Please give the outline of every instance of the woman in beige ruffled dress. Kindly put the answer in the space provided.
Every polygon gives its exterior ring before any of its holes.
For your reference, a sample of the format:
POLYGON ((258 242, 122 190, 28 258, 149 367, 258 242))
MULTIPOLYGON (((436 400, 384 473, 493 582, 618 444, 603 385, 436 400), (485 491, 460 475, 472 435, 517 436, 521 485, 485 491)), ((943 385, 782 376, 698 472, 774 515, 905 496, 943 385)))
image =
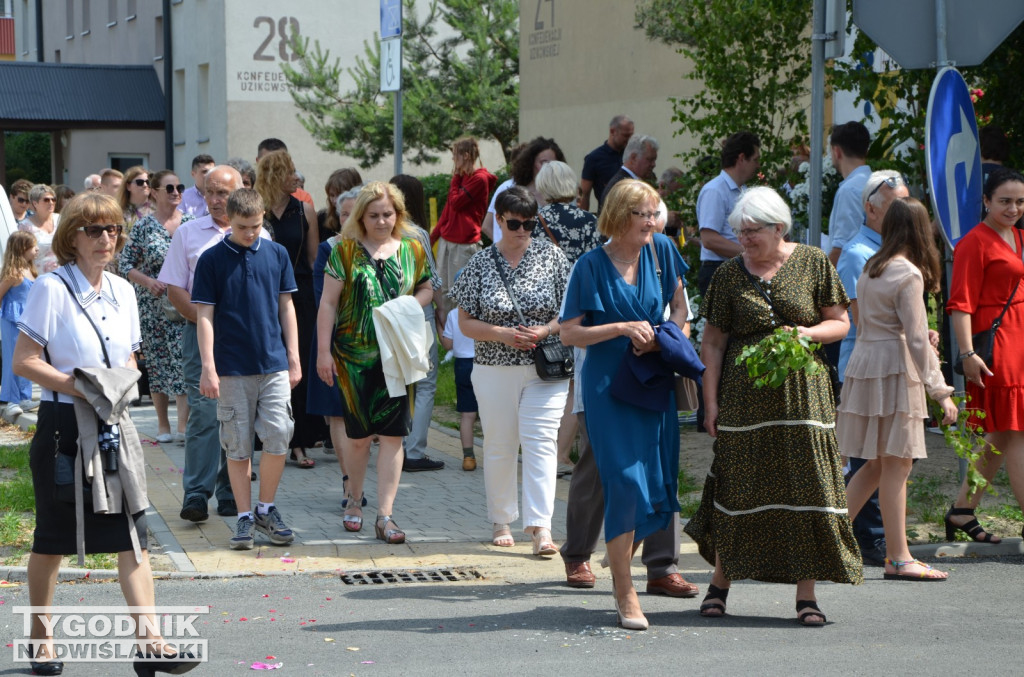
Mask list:
POLYGON ((955 422, 958 410, 951 398, 953 389, 945 383, 936 354, 929 341, 924 292, 936 292, 939 287, 939 258, 926 208, 912 197, 893 201, 882 223, 882 246, 875 256, 869 259, 857 284, 858 315, 856 343, 846 369, 837 426, 840 453, 867 461, 847 486, 847 500, 851 521, 877 487, 886 541, 885 580, 942 581, 949 576, 911 557, 906 538, 906 484, 914 459, 926 457, 923 420, 929 417, 925 394, 938 402, 943 411, 943 424, 955 422))

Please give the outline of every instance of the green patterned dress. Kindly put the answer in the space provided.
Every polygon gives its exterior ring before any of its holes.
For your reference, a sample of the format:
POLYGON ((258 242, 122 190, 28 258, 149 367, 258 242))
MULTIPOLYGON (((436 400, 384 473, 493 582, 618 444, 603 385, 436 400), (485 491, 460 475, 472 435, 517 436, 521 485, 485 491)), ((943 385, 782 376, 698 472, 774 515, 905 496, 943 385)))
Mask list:
MULTIPOLYGON (((734 363, 743 348, 756 343, 782 324, 734 259, 726 262, 716 271, 702 304, 701 315, 731 338, 723 362, 719 394, 718 436, 714 444, 714 459, 705 484, 701 505, 684 530, 697 542, 701 555, 712 565, 718 552, 726 578, 733 580, 750 579, 788 584, 808 579, 858 584, 863 580, 860 554, 848 515, 840 457, 835 436, 835 415, 827 370, 821 369, 812 377, 801 371, 791 375, 781 387, 756 389, 743 366, 734 363)), ((798 244, 789 258, 765 287, 782 316, 805 327, 821 322, 820 308, 849 303, 836 270, 821 250, 798 244)))
POLYGON ((417 286, 431 279, 424 246, 415 239, 402 239, 398 251, 390 258, 375 263, 358 240, 340 240, 329 256, 325 273, 343 283, 333 335, 332 352, 336 365, 348 438, 360 439, 376 434, 391 436, 406 436, 410 426, 410 407, 408 395, 393 399, 388 395, 372 315, 372 309, 397 296, 412 294, 417 286))

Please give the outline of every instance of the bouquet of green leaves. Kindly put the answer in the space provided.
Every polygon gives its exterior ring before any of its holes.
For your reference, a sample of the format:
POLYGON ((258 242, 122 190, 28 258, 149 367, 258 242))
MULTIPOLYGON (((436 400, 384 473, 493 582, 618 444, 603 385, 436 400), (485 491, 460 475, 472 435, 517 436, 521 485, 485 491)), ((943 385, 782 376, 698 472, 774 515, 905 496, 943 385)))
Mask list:
POLYGON ((809 375, 815 374, 821 367, 814 357, 814 351, 820 348, 820 344, 812 342, 808 337, 800 335, 797 328, 788 329, 778 328, 773 333, 754 345, 746 347, 735 360, 736 365, 746 364, 748 375, 753 379, 756 388, 767 386, 774 388, 781 386, 792 372, 803 370, 809 375))

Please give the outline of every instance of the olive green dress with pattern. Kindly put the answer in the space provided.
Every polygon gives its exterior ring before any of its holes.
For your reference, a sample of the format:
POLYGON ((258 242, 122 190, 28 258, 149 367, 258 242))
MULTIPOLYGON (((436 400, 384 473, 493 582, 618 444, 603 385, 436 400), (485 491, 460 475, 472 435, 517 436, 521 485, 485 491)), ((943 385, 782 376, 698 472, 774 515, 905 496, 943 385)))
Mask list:
POLYGON ((735 259, 726 262, 716 271, 701 306, 701 315, 731 338, 723 361, 719 395, 718 436, 714 444, 714 459, 704 487, 701 505, 684 530, 697 542, 701 555, 713 565, 717 550, 727 579, 788 583, 809 579, 858 584, 863 580, 861 558, 848 515, 840 457, 835 436, 835 416, 828 373, 824 368, 809 377, 803 370, 790 375, 781 387, 756 389, 744 366, 734 364, 743 348, 755 344, 783 324, 815 325, 821 321, 820 308, 849 303, 837 272, 821 250, 799 244, 770 281, 761 283, 785 321, 776 316, 735 259))

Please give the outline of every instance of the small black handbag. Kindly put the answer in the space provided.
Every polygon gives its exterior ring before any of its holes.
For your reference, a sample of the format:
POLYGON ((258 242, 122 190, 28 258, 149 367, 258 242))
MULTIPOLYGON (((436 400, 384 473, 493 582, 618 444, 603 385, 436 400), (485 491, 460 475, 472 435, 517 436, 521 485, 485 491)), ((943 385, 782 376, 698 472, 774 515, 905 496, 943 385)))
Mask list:
MULTIPOLYGON (((574 374, 574 358, 573 349, 556 339, 536 346, 532 351, 535 367, 539 378, 545 381, 556 381, 570 379, 574 374)), ((496 268, 505 286, 511 300, 520 318, 520 323, 524 326, 528 326, 508 279, 500 264, 497 253, 492 247, 491 252, 494 259, 496 268)))

